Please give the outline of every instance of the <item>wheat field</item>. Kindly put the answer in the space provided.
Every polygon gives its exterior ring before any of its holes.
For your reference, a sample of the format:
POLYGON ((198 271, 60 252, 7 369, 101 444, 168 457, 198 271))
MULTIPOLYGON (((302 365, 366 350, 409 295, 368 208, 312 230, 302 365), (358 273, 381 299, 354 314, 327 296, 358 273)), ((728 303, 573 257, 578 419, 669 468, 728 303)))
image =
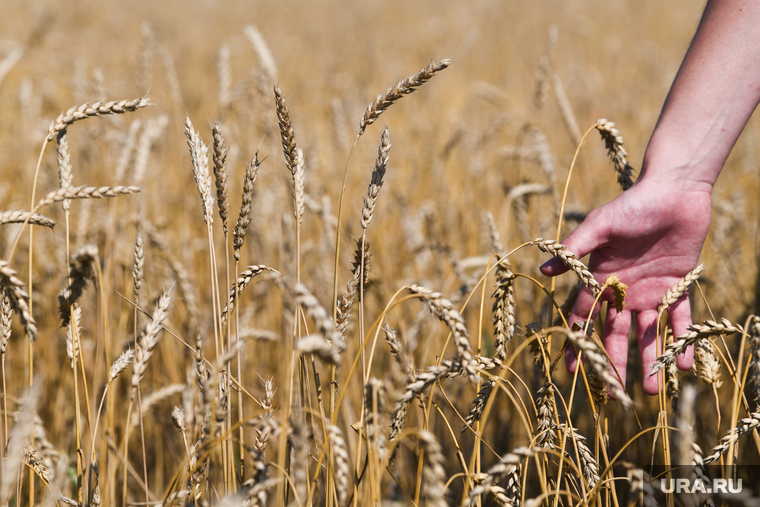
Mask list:
MULTIPOLYGON (((757 119, 750 120, 714 189, 712 225, 701 258, 705 268, 680 285, 690 287, 697 359, 691 372, 676 371, 667 318, 661 320, 663 390, 659 396, 644 395, 638 348, 631 346, 626 391, 617 387, 600 344, 563 321, 580 284, 611 289, 623 300, 625 280, 593 280, 581 260, 552 241, 567 235, 588 212, 619 195, 629 163, 635 176, 665 97, 699 19, 701 6, 687 1, 395 2, 134 2, 21 3, 5 0, 0 25, 0 361, 2 380, 0 499, 1 505, 420 505, 718 505, 720 496, 655 492, 680 464, 692 474, 746 478, 743 494, 730 500, 755 506, 760 448, 760 350, 758 226, 757 119), (537 269, 553 255, 574 268, 553 283, 537 269), (567 345, 584 354, 584 367, 569 375, 560 356, 567 345)), ((601 316, 587 331, 604 329, 601 316)))

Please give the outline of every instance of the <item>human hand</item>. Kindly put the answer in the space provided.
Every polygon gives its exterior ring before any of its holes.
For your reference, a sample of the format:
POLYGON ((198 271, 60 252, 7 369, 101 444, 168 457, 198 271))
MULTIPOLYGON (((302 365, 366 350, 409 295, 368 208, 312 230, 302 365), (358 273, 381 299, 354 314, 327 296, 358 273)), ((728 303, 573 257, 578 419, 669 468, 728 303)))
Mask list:
MULTIPOLYGON (((629 287, 623 311, 618 313, 612 305, 608 305, 604 334, 604 345, 623 382, 626 378, 629 332, 632 320, 631 313, 636 312, 636 330, 643 366, 643 389, 652 396, 658 392, 657 376, 650 377, 652 366, 657 356, 656 343, 658 307, 666 291, 696 266, 710 224, 711 202, 709 187, 701 186, 687 189, 676 183, 651 177, 642 179, 630 189, 609 203, 593 211, 562 243, 581 258, 590 253, 589 269, 601 284, 613 272, 629 287)), ((669 322, 675 336, 685 335, 692 322, 687 294, 668 308, 669 322)), ((568 320, 568 324, 588 319, 595 298, 586 287, 580 292, 568 320)), ((548 276, 556 276, 569 270, 558 259, 553 258, 540 267, 541 272, 548 276)), ((691 348, 677 358, 677 366, 683 370, 691 367, 694 352, 691 348)), ((569 349, 566 355, 567 369, 573 374, 578 364, 574 351, 569 349)), ((606 289, 601 299, 610 302, 613 297, 611 289, 606 289)), ((592 314, 593 319, 601 307, 597 303, 592 314)))

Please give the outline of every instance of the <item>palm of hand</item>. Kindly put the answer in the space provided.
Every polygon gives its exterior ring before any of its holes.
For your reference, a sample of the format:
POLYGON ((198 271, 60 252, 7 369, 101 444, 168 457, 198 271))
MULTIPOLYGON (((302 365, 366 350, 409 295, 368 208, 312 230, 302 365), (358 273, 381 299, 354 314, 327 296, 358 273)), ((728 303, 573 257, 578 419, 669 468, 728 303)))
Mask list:
MULTIPOLYGON (((593 211, 579 227, 563 241, 570 251, 582 256, 590 252, 589 269, 601 284, 613 272, 628 286, 625 309, 619 313, 609 304, 604 333, 604 344, 621 378, 625 381, 628 351, 628 336, 632 321, 631 312, 636 312, 636 329, 643 365, 643 384, 645 392, 655 395, 658 390, 657 377, 649 377, 651 366, 657 355, 655 340, 656 336, 657 309, 666 291, 696 266, 701 249, 709 229, 711 201, 709 191, 687 191, 643 180, 609 203, 593 211)), ((687 297, 684 296, 668 309, 670 324, 676 337, 685 334, 692 321, 687 297)), ((585 321, 590 314, 594 298, 585 288, 579 295, 569 319, 570 326, 577 321, 585 321)), ((555 276, 567 270, 557 259, 552 259, 540 268, 543 274, 555 276)), ((692 365, 692 349, 677 359, 678 368, 687 369, 692 365)), ((568 368, 573 372, 576 365, 575 354, 570 350, 567 357, 568 368)), ((602 297, 605 301, 612 299, 608 289, 602 297)), ((594 308, 593 317, 598 311, 598 305, 594 308)))

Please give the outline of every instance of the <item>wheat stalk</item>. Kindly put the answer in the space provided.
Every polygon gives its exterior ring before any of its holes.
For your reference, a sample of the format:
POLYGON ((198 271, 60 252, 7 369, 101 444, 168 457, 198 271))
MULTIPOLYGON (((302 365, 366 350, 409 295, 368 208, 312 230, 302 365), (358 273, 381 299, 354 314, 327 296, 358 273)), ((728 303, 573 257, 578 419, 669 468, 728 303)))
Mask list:
POLYGON ((363 134, 367 126, 372 124, 391 105, 405 95, 412 93, 419 87, 430 79, 438 72, 448 67, 451 63, 451 59, 445 59, 437 63, 432 63, 417 73, 397 83, 378 96, 368 107, 360 121, 359 126, 360 126, 359 135, 363 134))

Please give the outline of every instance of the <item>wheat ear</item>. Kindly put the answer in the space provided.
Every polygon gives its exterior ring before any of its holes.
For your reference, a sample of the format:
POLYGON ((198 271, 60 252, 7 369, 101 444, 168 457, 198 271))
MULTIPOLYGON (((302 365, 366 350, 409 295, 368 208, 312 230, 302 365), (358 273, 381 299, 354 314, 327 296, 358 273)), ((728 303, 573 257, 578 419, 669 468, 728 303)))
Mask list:
POLYGON ((345 505, 348 496, 349 478, 349 457, 345 441, 339 428, 335 425, 327 425, 328 435, 333 457, 335 464, 334 468, 336 489, 338 500, 338 505, 345 505))
POLYGON ((213 142, 213 170, 215 178, 217 201, 220 217, 225 235, 227 234, 228 226, 229 207, 228 190, 228 174, 226 164, 226 160, 228 149, 221 131, 221 127, 217 121, 212 124, 213 142))
POLYGON ((750 366, 748 383, 756 403, 760 403, 760 317, 751 316, 748 332, 748 338, 750 349, 750 366))
POLYGON ((254 25, 250 24, 245 27, 244 30, 246 36, 255 52, 260 64, 270 81, 276 82, 277 78, 277 67, 273 56, 265 40, 259 31, 254 25))
POLYGON ((59 311, 64 325, 68 325, 70 318, 70 309, 79 299, 82 295, 89 282, 96 280, 96 264, 98 261, 98 250, 96 246, 92 245, 86 245, 72 253, 69 265, 69 273, 70 283, 68 287, 61 291, 58 297, 59 303, 59 311))
POLYGON ((725 452, 743 436, 760 426, 760 412, 752 412, 749 417, 741 419, 738 423, 737 427, 728 431, 726 435, 722 438, 719 444, 712 449, 712 453, 703 460, 704 464, 708 464, 716 462, 725 452))
POLYGON ((233 234, 233 238, 234 256, 236 261, 240 261, 240 249, 242 248, 247 230, 251 221, 250 215, 252 207, 254 185, 260 164, 257 151, 250 163, 246 169, 244 180, 241 206, 238 219, 233 234))
POLYGON ((79 186, 66 189, 59 189, 49 193, 39 201, 35 208, 36 209, 51 203, 63 201, 67 199, 83 199, 113 197, 140 192, 141 188, 132 186, 109 186, 97 187, 79 186))
POLYGON ((424 505, 436 507, 447 507, 448 504, 445 498, 445 494, 447 489, 444 464, 445 462, 440 443, 438 442, 433 433, 423 430, 417 436, 422 448, 424 455, 422 474, 424 489, 424 495, 426 498, 424 505))
POLYGON ((440 293, 417 285, 413 285, 408 287, 411 293, 430 304, 431 312, 434 314, 447 325, 452 333, 457 351, 457 360, 463 364, 465 368, 471 376, 475 376, 475 371, 471 364, 473 360, 472 358, 468 332, 461 314, 456 310, 453 304, 440 293))
POLYGON ((417 73, 397 83, 376 98, 368 107, 360 121, 360 125, 359 135, 363 134, 367 126, 372 124, 391 105, 405 95, 410 94, 440 71, 447 68, 451 63, 451 59, 445 59, 437 63, 432 63, 417 73))
POLYGON ((494 356, 502 361, 506 361, 506 347, 511 341, 514 335, 516 322, 515 311, 515 293, 514 282, 516 277, 509 267, 508 261, 503 260, 497 265, 496 274, 497 282, 495 291, 492 296, 494 300, 492 309, 494 330, 494 356))
POLYGON ((614 123, 604 119, 599 119, 595 126, 600 133, 603 140, 608 151, 608 155, 617 173, 617 180, 623 190, 628 190, 634 183, 632 179, 633 169, 627 161, 627 152, 623 146, 624 142, 622 136, 614 123))
MULTIPOLYGON (((580 434, 576 428, 569 428, 576 443, 580 462, 580 467, 586 480, 589 489, 593 489, 600 480, 598 469, 598 464, 592 452, 588 447, 586 438, 580 434)), ((563 431, 567 431, 567 426, 563 424, 558 427, 563 431)))
POLYGON ((440 365, 434 365, 415 374, 414 379, 407 384, 404 391, 397 401, 391 413, 391 421, 390 425, 391 429, 388 439, 395 440, 403 428, 406 418, 406 410, 408 403, 437 381, 459 375, 463 368, 460 362, 455 361, 443 360, 440 365))
POLYGON ((144 252, 142 231, 138 229, 136 236, 134 252, 133 279, 133 290, 135 303, 138 303, 144 275, 144 252))
POLYGON ((471 490, 467 499, 464 505, 468 507, 476 504, 480 495, 490 493, 494 495, 501 505, 518 505, 520 500, 519 495, 519 481, 514 481, 516 475, 519 480, 520 461, 525 458, 533 455, 535 450, 524 447, 520 447, 501 457, 498 463, 492 466, 488 471, 483 481, 477 486, 471 490), (495 485, 495 481, 507 476, 509 491, 495 485))
POLYGON ((724 334, 743 333, 743 327, 733 324, 723 317, 720 323, 710 320, 703 321, 702 324, 694 324, 687 328, 691 331, 689 334, 676 338, 674 342, 666 346, 665 352, 654 362, 650 376, 654 375, 671 364, 676 360, 677 355, 684 353, 688 347, 692 345, 701 338, 707 338, 724 334))
POLYGON ((209 170, 208 149, 201 139, 199 132, 193 130, 193 126, 189 118, 186 117, 184 133, 188 139, 187 143, 189 148, 193 167, 193 174, 202 202, 204 221, 208 225, 213 224, 213 197, 211 187, 211 179, 209 170))
POLYGON ((554 387, 550 382, 546 382, 537 392, 538 396, 536 400, 536 404, 538 415, 538 421, 535 432, 535 441, 537 446, 546 449, 555 449, 556 434, 555 431, 556 403, 554 395, 554 387))
POLYGON ((378 153, 367 194, 364 198, 362 210, 361 225, 362 229, 366 231, 372 219, 376 203, 380 190, 383 185, 383 179, 387 168, 391 146, 388 128, 386 127, 381 136, 381 140, 378 149, 378 153))
POLYGON ((12 210, 0 213, 0 224, 23 223, 28 220, 29 224, 47 227, 53 229, 56 225, 55 221, 43 215, 20 210, 12 210))
POLYGON ((468 427, 472 427, 475 422, 480 420, 487 401, 491 394, 495 385, 494 380, 488 380, 482 384, 478 393, 472 404, 472 407, 465 418, 465 424, 460 431, 462 434, 468 427))
MULTIPOLYGON (((64 128, 57 134, 57 159, 59 170, 60 189, 68 189, 72 187, 72 181, 73 177, 71 159, 67 134, 67 130, 64 128)), ((64 211, 69 211, 71 201, 68 199, 63 201, 63 207, 64 211)))
POLYGON ((601 287, 589 270, 580 260, 576 254, 568 251, 566 246, 554 240, 546 240, 542 238, 537 238, 532 243, 537 246, 540 250, 550 254, 560 259, 562 263, 574 272, 585 286, 589 288, 594 296, 599 294, 601 287))
POLYGON ((662 300, 658 308, 658 313, 662 314, 669 306, 674 305, 682 295, 686 293, 691 284, 697 280, 706 266, 704 264, 700 264, 687 274, 667 291, 662 300))
POLYGON ((238 274, 238 278, 231 288, 229 294, 229 309, 227 304, 222 311, 222 321, 226 322, 228 312, 234 310, 236 300, 253 279, 265 272, 269 272, 280 275, 278 271, 272 268, 262 265, 252 265, 247 267, 247 269, 238 274))
POLYGON ((132 382, 133 396, 146 371, 148 362, 161 336, 160 332, 163 328, 163 324, 168 316, 170 303, 172 299, 171 294, 171 288, 163 293, 156 304, 151 321, 147 324, 137 342, 135 352, 135 358, 133 367, 132 382))
POLYGON ((584 355, 598 377, 608 384, 610 390, 616 398, 627 408, 632 407, 632 401, 616 379, 610 371, 608 360, 597 344, 587 338, 586 334, 582 332, 572 332, 566 332, 567 337, 578 349, 584 355))
POLYGON ((105 102, 98 102, 72 107, 66 112, 59 115, 50 125, 47 138, 48 142, 54 140, 57 134, 75 122, 90 117, 130 112, 150 105, 148 97, 142 97, 137 99, 105 102))
POLYGON ((18 314, 27 336, 30 342, 35 342, 37 331, 37 326, 29 308, 29 296, 26 290, 26 286, 17 276, 17 272, 10 268, 7 261, 0 260, 0 283, 10 301, 12 307, 18 314))

